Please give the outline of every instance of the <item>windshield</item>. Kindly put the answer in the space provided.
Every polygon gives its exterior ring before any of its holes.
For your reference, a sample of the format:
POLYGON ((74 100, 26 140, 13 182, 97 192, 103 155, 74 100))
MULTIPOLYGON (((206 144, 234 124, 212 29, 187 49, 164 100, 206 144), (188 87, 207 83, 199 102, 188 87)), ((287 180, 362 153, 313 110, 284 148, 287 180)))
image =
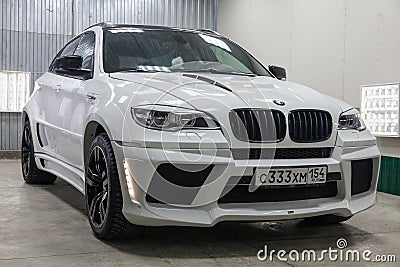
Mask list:
POLYGON ((256 60, 252 56, 239 46, 223 37, 195 32, 185 31, 164 30, 125 28, 117 28, 113 29, 108 29, 104 31, 103 65, 106 72, 130 71, 153 71, 176 72, 200 72, 223 73, 241 75, 253 75, 270 76, 267 70, 256 60))

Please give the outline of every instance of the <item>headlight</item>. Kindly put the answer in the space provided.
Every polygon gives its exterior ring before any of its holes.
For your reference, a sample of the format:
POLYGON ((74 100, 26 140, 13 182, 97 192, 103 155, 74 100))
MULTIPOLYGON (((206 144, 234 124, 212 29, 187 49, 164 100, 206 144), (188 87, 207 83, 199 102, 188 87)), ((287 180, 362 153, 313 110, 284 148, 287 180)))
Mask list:
POLYGON ((152 106, 146 106, 142 107, 132 108, 132 115, 135 121, 141 126, 153 129, 162 130, 177 131, 181 129, 205 128, 209 129, 210 128, 214 129, 219 128, 219 126, 215 119, 205 113, 193 110, 186 109, 182 108, 158 105, 154 105, 152 106))
POLYGON ((355 109, 351 109, 341 114, 339 118, 339 124, 338 129, 341 130, 347 130, 352 129, 362 131, 366 129, 365 125, 363 121, 360 116, 360 113, 355 109))

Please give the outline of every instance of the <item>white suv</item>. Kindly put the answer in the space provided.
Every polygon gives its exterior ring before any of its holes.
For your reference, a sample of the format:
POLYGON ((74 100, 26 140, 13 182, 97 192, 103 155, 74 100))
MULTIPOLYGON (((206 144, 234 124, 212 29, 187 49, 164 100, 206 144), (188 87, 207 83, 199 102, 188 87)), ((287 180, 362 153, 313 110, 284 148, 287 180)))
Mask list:
POLYGON ((375 203, 380 157, 375 138, 365 128, 358 111, 347 104, 304 86, 286 81, 286 71, 278 66, 265 67, 251 55, 235 43, 210 30, 193 30, 148 26, 116 25, 102 23, 90 27, 73 39, 56 55, 47 72, 35 82, 35 89, 23 111, 22 170, 26 183, 53 183, 57 176, 71 184, 85 195, 89 221, 95 235, 100 238, 111 239, 137 229, 139 225, 150 226, 173 225, 210 227, 221 221, 262 221, 304 218, 320 223, 331 223, 344 221, 356 213, 371 207, 375 203))

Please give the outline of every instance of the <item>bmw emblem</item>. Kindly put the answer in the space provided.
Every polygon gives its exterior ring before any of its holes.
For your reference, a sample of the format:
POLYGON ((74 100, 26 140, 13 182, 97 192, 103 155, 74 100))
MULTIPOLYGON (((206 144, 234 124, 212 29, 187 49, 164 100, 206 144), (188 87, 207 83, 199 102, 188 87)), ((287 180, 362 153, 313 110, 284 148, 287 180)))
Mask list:
POLYGON ((273 101, 276 105, 283 106, 285 105, 285 102, 281 100, 273 100, 273 101))

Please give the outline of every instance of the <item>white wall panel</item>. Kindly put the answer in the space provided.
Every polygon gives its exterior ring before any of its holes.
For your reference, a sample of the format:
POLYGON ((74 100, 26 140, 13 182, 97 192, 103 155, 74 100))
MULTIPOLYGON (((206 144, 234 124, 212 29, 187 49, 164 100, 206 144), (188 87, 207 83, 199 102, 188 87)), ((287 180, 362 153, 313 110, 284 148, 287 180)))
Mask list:
POLYGON ((290 79, 297 82, 305 84, 323 93, 331 95, 338 98, 343 98, 343 71, 344 49, 344 1, 319 0, 292 1, 292 32, 290 49, 291 53, 290 79))
POLYGON ((227 1, 219 0, 218 9, 218 31, 222 34, 230 38, 248 50, 266 65, 271 64, 281 65, 290 68, 291 21, 291 8, 290 1, 276 1, 270 0, 266 1, 240 0, 227 1))
MULTIPOLYGON (((271 64, 287 66, 289 80, 305 84, 321 92, 344 100, 355 106, 360 106, 360 85, 396 82, 400 80, 400 33, 399 29, 400 21, 400 1, 395 0, 271 0, 219 0, 218 15, 218 31, 223 34, 242 44, 266 65, 271 64)), ((400 156, 400 139, 379 138, 379 142, 383 153, 400 156)))
POLYGON ((371 0, 353 0, 346 1, 347 9, 346 41, 345 45, 346 53, 344 87, 344 99, 348 100, 357 105, 360 100, 360 85, 396 82, 400 80, 400 52, 399 48, 400 40, 400 1, 396 0, 373 1, 371 0))
POLYGON ((279 1, 271 0, 219 0, 218 19, 218 31, 243 44, 259 58, 266 65, 273 63, 283 65, 287 67, 290 80, 305 84, 324 93, 340 98, 356 106, 360 105, 360 88, 361 84, 392 82, 400 80, 400 53, 398 47, 400 40, 399 28, 400 22, 400 0, 283 0, 279 1))

